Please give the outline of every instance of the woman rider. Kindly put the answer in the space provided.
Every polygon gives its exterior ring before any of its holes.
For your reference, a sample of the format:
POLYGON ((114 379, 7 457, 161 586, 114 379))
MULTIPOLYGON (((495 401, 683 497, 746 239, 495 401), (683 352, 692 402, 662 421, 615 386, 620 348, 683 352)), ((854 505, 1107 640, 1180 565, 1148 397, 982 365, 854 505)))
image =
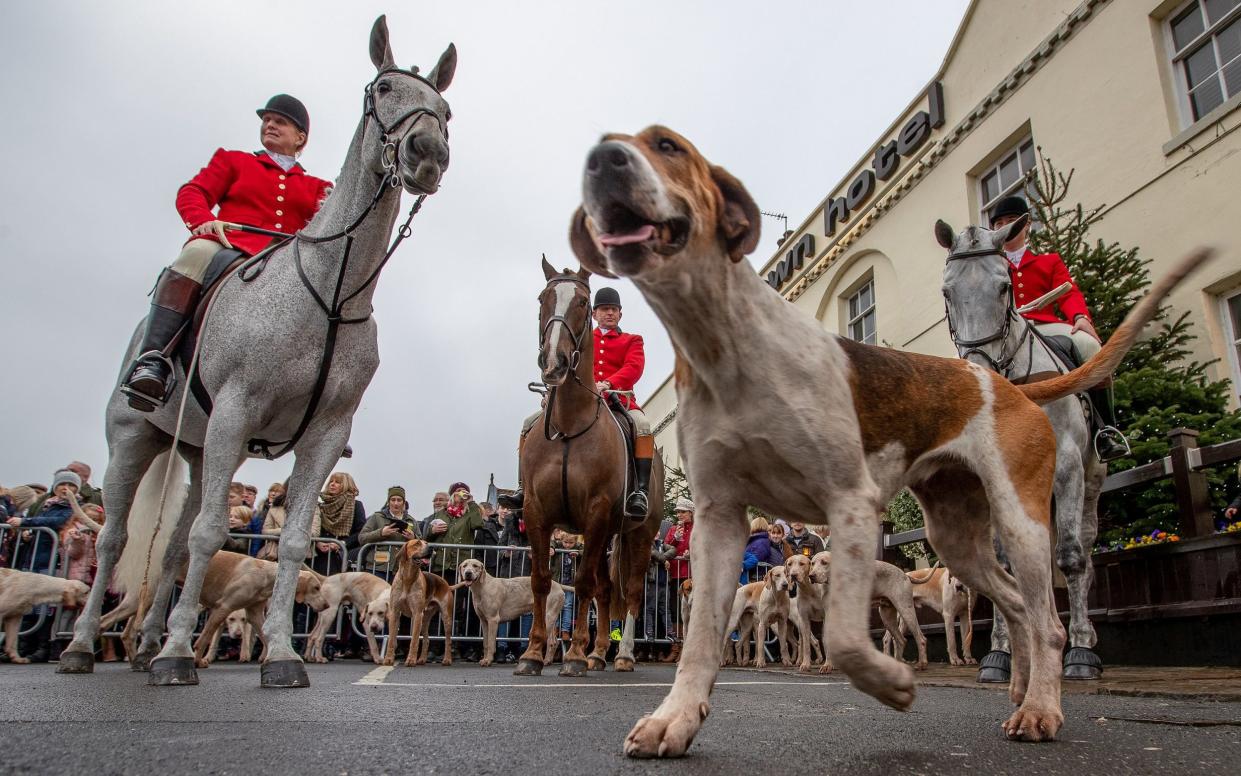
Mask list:
POLYGON ((163 404, 170 393, 171 363, 174 339, 194 311, 208 266, 218 251, 231 248, 239 256, 252 256, 269 245, 273 237, 240 231, 226 236, 225 222, 239 223, 290 234, 304 228, 331 190, 331 182, 308 175, 297 160, 308 139, 309 119, 305 105, 290 95, 278 94, 256 113, 261 120, 260 139, 265 150, 252 152, 217 150, 206 167, 177 191, 176 208, 192 235, 173 264, 162 273, 157 282, 138 358, 121 388, 132 408, 148 412, 163 404))

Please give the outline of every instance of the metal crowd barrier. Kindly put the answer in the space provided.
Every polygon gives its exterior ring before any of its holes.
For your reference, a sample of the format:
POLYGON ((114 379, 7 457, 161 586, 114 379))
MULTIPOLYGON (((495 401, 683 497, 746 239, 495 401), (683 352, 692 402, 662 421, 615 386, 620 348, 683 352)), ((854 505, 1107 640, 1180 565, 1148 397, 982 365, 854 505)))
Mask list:
MULTIPOLYGON (((55 576, 60 565, 60 544, 58 532, 48 527, 15 527, 0 522, 0 567, 55 576), (47 560, 41 564, 36 562, 41 549, 48 549, 47 560)), ((54 605, 40 605, 33 610, 36 616, 32 624, 20 629, 18 635, 24 636, 37 631, 50 616, 60 608, 54 605)), ((4 635, 0 632, 0 641, 4 635)), ((67 563, 62 571, 67 570, 67 563)))
MULTIPOLYGON (((681 621, 679 580, 670 580, 662 565, 651 564, 646 576, 635 641, 646 645, 671 643, 681 621)), ((451 584, 455 583, 459 563, 470 558, 479 559, 492 577, 507 578, 530 576, 529 546, 483 546, 456 544, 430 543, 433 553, 425 569, 441 576, 451 584)), ((482 624, 474 612, 471 588, 461 588, 456 591, 453 641, 480 646, 484 636, 482 624)), ((357 567, 390 581, 395 574, 397 553, 405 542, 380 542, 362 546, 359 551, 357 567)), ((554 549, 551 560, 553 581, 573 587, 580 550, 554 549)), ((513 645, 526 645, 534 613, 500 625, 497 640, 515 654, 521 652, 513 645)), ((549 630, 549 638, 559 638, 561 632, 572 630, 576 623, 576 591, 566 591, 566 604, 556 628, 549 630)), ((436 643, 444 640, 443 622, 437 616, 431 624, 429 638, 436 643)), ((351 618, 355 635, 365 636, 356 616, 351 618)), ((597 628, 596 611, 592 603, 589 615, 591 625, 597 628)), ((411 637, 403 626, 398 641, 409 641, 411 637)), ((497 656, 506 651, 497 647, 497 656)))

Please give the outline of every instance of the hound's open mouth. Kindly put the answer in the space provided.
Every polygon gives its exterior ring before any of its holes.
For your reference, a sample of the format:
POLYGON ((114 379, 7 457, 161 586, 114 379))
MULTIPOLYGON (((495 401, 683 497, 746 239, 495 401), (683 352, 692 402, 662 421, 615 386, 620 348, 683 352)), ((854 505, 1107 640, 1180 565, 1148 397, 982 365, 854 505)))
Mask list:
POLYGON ((601 230, 597 240, 606 248, 614 248, 632 245, 643 245, 661 254, 674 254, 684 247, 689 234, 689 221, 681 216, 662 222, 651 221, 623 204, 613 203, 608 205, 597 222, 601 230))

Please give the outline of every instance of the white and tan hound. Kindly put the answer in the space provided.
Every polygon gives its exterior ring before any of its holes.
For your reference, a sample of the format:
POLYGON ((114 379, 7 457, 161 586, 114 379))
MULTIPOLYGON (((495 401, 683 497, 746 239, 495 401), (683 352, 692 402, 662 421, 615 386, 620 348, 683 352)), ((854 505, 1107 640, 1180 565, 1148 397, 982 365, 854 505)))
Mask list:
MULTIPOLYGON (((972 657, 972 612, 974 601, 974 593, 945 567, 937 566, 930 569, 921 569, 905 572, 912 586, 914 608, 929 607, 941 614, 944 622, 947 654, 951 665, 975 665, 978 661, 972 657), (961 641, 959 650, 954 627, 958 627, 961 641)), ((900 656, 904 650, 904 641, 893 639, 890 627, 883 640, 885 653, 900 656)), ((890 617, 904 628, 910 627, 904 617, 880 602, 880 613, 886 623, 890 617)))
POLYGON ((989 596, 1010 620, 1014 656, 1010 695, 1019 708, 1002 725, 1007 737, 1031 741, 1052 740, 1061 726, 1060 669, 1064 633, 1052 600, 1050 497, 1055 464, 1055 441, 1048 420, 1037 405, 1091 386, 1113 371, 1170 288, 1207 257, 1200 251, 1155 285, 1099 354, 1070 374, 1018 388, 998 375, 968 363, 861 344, 829 334, 818 321, 794 308, 760 278, 744 257, 758 246, 760 210, 737 178, 706 160, 686 138, 656 125, 636 135, 609 134, 589 152, 584 172, 582 205, 572 219, 570 241, 582 265, 597 273, 631 278, 664 323, 675 347, 679 445, 698 505, 692 542, 697 602, 674 686, 657 711, 637 722, 624 746, 631 756, 680 756, 686 751, 709 711, 708 699, 719 669, 724 630, 747 532, 746 505, 810 524, 830 523, 834 548, 826 650, 855 686, 896 709, 908 709, 916 696, 911 668, 877 651, 867 635, 880 512, 891 497, 908 485, 923 507, 930 544, 966 583, 989 596), (994 558, 992 534, 1002 538, 1014 573, 1010 577, 994 558))

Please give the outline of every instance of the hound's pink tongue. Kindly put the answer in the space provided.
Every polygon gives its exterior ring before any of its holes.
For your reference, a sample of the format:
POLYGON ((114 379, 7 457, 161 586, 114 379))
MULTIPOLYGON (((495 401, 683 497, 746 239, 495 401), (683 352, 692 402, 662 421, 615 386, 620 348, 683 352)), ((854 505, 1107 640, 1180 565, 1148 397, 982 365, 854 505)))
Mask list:
POLYGON ((643 242, 652 238, 655 233, 655 228, 652 224, 647 224, 630 233, 624 234, 603 233, 599 235, 599 240, 601 244, 608 247, 625 245, 643 242))

